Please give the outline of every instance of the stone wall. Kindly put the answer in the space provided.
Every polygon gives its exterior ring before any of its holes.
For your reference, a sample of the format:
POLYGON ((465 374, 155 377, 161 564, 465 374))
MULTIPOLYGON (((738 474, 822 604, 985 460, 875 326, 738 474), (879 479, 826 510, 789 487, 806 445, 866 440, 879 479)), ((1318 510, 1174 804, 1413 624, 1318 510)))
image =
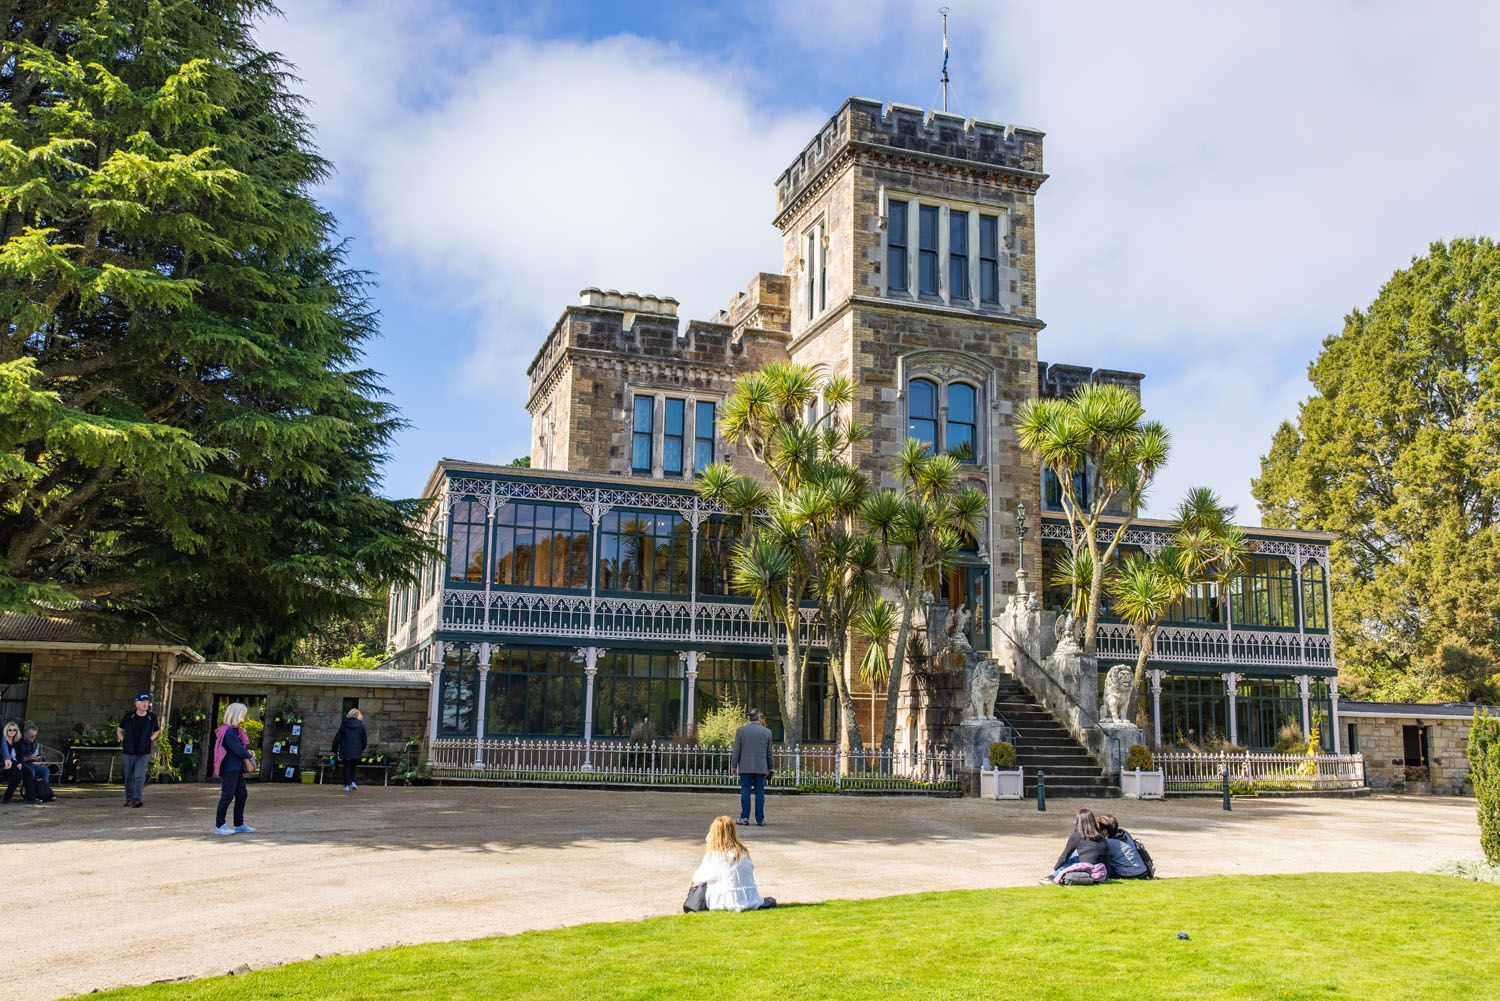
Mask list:
MULTIPOLYGON (((1340 736, 1347 749, 1348 724, 1355 723, 1358 739, 1358 750, 1365 758, 1367 784, 1374 790, 1387 790, 1405 786, 1405 756, 1403 727, 1416 725, 1417 719, 1394 717, 1346 717, 1339 721, 1345 732, 1340 736)), ((1465 717, 1434 717, 1421 719, 1427 729, 1432 792, 1442 794, 1472 794, 1466 752, 1472 719, 1465 717)))
POLYGON ((356 698, 366 726, 370 747, 385 751, 394 758, 400 756, 412 735, 425 738, 427 726, 429 691, 425 688, 384 688, 379 685, 378 672, 373 672, 370 686, 258 685, 232 681, 185 681, 173 682, 173 717, 186 705, 194 702, 211 712, 216 696, 264 697, 266 701, 266 724, 261 749, 262 761, 271 761, 270 748, 275 741, 289 736, 289 731, 279 731, 272 721, 279 707, 288 701, 295 704, 303 719, 299 748, 299 766, 314 767, 327 756, 343 717, 343 699, 356 698))
POLYGON ((40 729, 42 743, 57 747, 65 746, 72 738, 76 724, 94 728, 118 720, 132 710, 134 697, 142 691, 152 691, 157 698, 153 708, 161 715, 160 682, 175 656, 171 653, 94 648, 45 650, 33 652, 27 714, 40 729))

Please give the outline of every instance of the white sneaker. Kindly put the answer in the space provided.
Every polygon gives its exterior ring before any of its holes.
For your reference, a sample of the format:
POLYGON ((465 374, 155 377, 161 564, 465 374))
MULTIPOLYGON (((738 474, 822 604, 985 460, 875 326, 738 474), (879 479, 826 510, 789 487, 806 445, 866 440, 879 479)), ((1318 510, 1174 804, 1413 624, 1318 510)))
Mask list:
POLYGON ((351 790, 351 786, 349 785, 344 785, 343 787, 343 791, 347 793, 351 790))
POLYGON ((232 829, 233 833, 255 833, 257 830, 247 824, 241 824, 236 826, 232 829))
POLYGON ((350 788, 354 790, 358 790, 358 784, 356 783, 351 783, 351 784, 350 788))
POLYGON ((227 824, 217 827, 212 831, 216 835, 232 835, 236 833, 235 829, 226 823, 227 824))

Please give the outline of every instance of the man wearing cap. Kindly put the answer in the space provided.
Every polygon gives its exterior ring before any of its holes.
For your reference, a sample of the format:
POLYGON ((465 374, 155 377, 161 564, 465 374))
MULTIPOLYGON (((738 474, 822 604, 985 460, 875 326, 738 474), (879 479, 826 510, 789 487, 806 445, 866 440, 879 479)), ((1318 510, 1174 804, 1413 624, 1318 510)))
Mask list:
POLYGON ((123 717, 116 731, 122 747, 124 763, 125 807, 141 807, 143 788, 147 770, 161 727, 150 709, 151 697, 148 691, 136 696, 133 711, 123 717))

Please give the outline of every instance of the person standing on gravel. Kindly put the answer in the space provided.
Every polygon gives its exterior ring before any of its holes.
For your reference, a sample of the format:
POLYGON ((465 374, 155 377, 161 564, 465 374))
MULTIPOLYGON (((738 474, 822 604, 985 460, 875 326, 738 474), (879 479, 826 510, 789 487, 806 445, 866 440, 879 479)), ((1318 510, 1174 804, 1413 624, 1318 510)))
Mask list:
POLYGON ((117 728, 117 738, 121 743, 124 763, 125 807, 141 807, 146 772, 161 729, 159 722, 150 709, 151 695, 147 692, 136 695, 133 711, 126 714, 117 728))
POLYGON ((749 824, 752 794, 754 798, 754 815, 757 826, 764 826, 764 804, 766 783, 774 773, 772 762, 773 734, 763 723, 763 713, 758 709, 749 709, 749 722, 736 730, 731 755, 731 774, 738 774, 740 780, 741 802, 739 825, 749 824))
POLYGON ((357 788, 357 770, 362 756, 367 746, 367 735, 360 710, 351 707, 332 741, 332 749, 338 757, 341 766, 343 779, 343 791, 348 792, 357 788))

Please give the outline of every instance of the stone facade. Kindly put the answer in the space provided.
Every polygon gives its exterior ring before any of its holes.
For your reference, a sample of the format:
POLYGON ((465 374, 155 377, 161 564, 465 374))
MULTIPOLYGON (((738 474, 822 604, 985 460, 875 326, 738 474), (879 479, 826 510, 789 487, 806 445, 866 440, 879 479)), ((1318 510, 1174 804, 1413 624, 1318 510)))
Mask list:
POLYGON ((132 709, 134 695, 151 690, 157 701, 154 706, 160 716, 161 682, 178 656, 169 652, 98 649, 56 649, 35 651, 32 655, 30 683, 26 716, 40 728, 43 743, 60 748, 71 739, 77 724, 95 728, 117 721, 132 709))
POLYGON ((1372 715, 1361 710, 1358 703, 1346 703, 1341 710, 1341 724, 1345 729, 1345 744, 1365 755, 1366 781, 1372 789, 1418 791, 1419 783, 1407 781, 1408 756, 1407 740, 1408 728, 1425 731, 1427 764, 1431 791, 1436 794, 1473 795, 1466 753, 1473 715, 1441 715, 1441 707, 1425 707, 1419 704, 1404 705, 1400 714, 1372 715))

